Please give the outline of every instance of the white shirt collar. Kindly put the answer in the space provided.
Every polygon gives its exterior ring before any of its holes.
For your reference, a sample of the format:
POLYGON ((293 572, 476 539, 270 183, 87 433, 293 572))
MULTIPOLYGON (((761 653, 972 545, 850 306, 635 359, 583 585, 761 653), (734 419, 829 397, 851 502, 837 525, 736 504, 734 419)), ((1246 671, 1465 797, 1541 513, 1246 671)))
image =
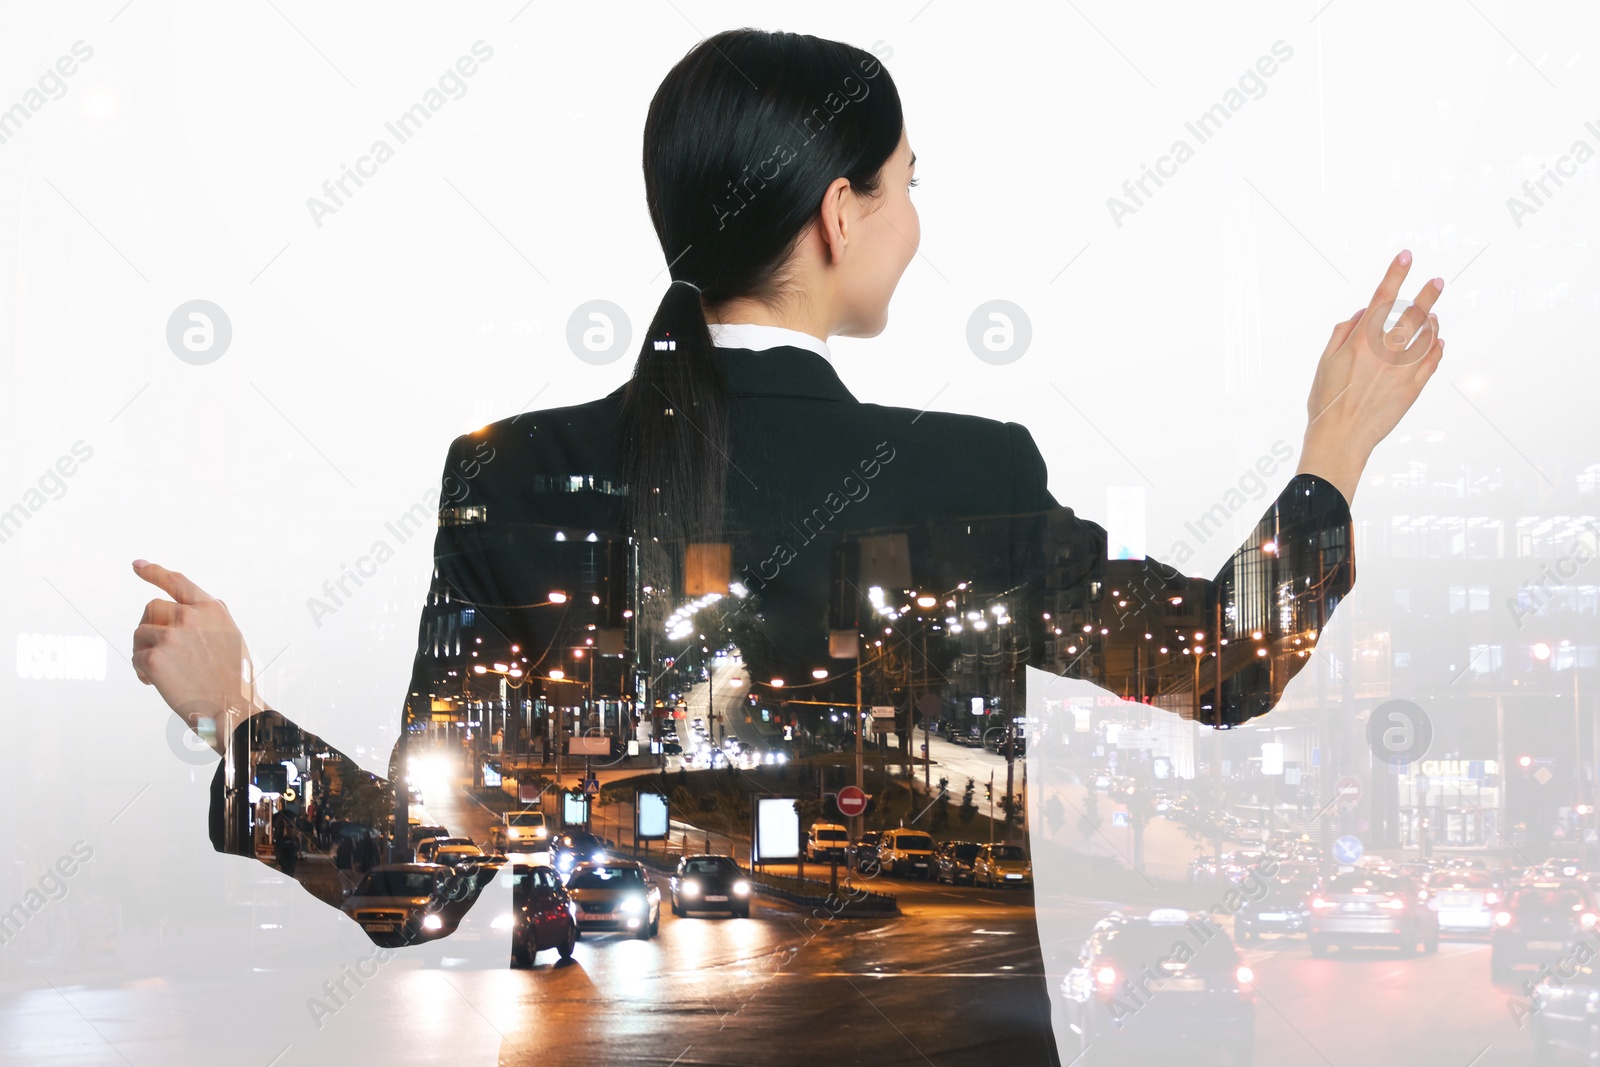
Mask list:
POLYGON ((708 324, 713 343, 718 347, 742 348, 757 351, 783 346, 795 347, 811 351, 831 360, 831 354, 826 342, 812 335, 788 328, 765 324, 741 323, 731 324, 714 323, 708 324))

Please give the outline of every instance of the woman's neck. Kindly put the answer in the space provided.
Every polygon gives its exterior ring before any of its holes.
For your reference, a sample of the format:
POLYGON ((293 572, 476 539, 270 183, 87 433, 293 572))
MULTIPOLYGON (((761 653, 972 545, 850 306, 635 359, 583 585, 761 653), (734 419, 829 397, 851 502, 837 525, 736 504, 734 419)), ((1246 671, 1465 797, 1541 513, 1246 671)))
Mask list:
POLYGON ((733 299, 707 312, 708 323, 765 325, 795 330, 817 338, 826 343, 831 333, 821 316, 809 309, 780 313, 759 302, 746 299, 733 299))

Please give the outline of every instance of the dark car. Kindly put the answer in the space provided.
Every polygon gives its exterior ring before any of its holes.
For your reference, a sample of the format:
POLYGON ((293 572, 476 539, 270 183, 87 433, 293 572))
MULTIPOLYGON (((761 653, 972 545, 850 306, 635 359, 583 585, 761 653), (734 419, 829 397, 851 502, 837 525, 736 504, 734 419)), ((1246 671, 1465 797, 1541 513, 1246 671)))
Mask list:
POLYGON ((1524 968, 1536 970, 1568 958, 1595 927, 1598 910, 1592 890, 1585 884, 1574 881, 1540 880, 1512 886, 1503 909, 1496 912, 1491 937, 1491 980, 1498 985, 1514 982, 1514 972, 1524 968))
POLYGON ((561 875, 565 876, 581 863, 592 862, 603 862, 606 858, 606 844, 601 838, 589 832, 579 831, 560 835, 551 850, 551 863, 561 875))
POLYGON ((975 884, 973 865, 975 860, 982 848, 981 844, 973 842, 955 841, 941 844, 935 854, 935 880, 953 885, 964 882, 970 884, 975 884))
POLYGON ((692 911, 726 911, 737 917, 749 918, 750 911, 751 885, 745 873, 732 857, 712 855, 683 856, 669 880, 670 910, 677 917, 692 911))
POLYGON ((373 943, 383 947, 401 947, 437 938, 448 932, 440 911, 448 895, 446 883, 451 869, 435 864, 398 864, 377 866, 368 872, 341 905, 343 911, 359 922, 373 943))
POLYGON ((1574 957, 1561 962, 1554 977, 1536 986, 1528 1000, 1520 1004, 1517 1012, 1525 1012, 1532 1038, 1534 1063, 1541 1064, 1555 1063, 1560 1052, 1576 1052, 1580 1056, 1573 1062, 1600 1063, 1600 1027, 1597 1023, 1596 1005, 1600 1005, 1600 961, 1574 957))
POLYGON ((1270 875, 1261 875, 1258 870, 1254 878, 1248 876, 1241 881, 1241 889, 1249 890, 1234 917, 1234 935, 1240 945, 1251 944, 1265 935, 1290 935, 1303 933, 1309 928, 1311 895, 1321 887, 1321 880, 1313 869, 1303 864, 1279 864, 1270 875))
POLYGON ((554 872, 547 866, 513 865, 513 910, 514 926, 512 944, 513 961, 519 966, 530 967, 535 953, 554 947, 563 961, 571 958, 580 933, 577 917, 577 905, 554 872))
POLYGON ((1063 978, 1059 989, 1065 1000, 1067 1025, 1079 1044, 1073 1066, 1121 1063, 1128 1055, 1158 1053, 1174 1062, 1187 1062, 1198 1053, 1220 1051, 1228 1063, 1242 1067, 1253 1062, 1255 1018, 1253 976, 1225 931, 1180 909, 1161 908, 1142 916, 1114 915, 1098 923, 1063 978))
POLYGON ((847 861, 850 868, 865 874, 875 874, 879 872, 878 857, 878 846, 883 833, 876 831, 864 831, 854 843, 847 848, 847 861))
POLYGON ((1324 957, 1332 946, 1389 945, 1408 956, 1420 946, 1427 952, 1436 952, 1439 941, 1438 914, 1428 905, 1427 891, 1408 876, 1356 869, 1337 876, 1312 896, 1308 940, 1313 956, 1324 957))
POLYGON ((615 930, 629 932, 642 939, 653 937, 659 931, 661 891, 641 865, 631 859, 614 861, 581 863, 574 867, 566 882, 567 892, 577 906, 575 913, 579 929, 615 930))

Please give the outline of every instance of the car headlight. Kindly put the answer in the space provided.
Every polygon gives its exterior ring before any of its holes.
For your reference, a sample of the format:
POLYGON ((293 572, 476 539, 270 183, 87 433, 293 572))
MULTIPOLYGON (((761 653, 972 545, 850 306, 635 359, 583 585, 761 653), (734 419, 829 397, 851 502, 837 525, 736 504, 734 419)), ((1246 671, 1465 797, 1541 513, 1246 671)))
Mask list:
POLYGON ((547 838, 548 834, 547 828, 543 827, 536 827, 534 831, 534 837, 541 839, 547 838))
POLYGON ((636 897, 630 897, 623 900, 620 905, 619 910, 626 914, 639 914, 644 910, 645 902, 642 898, 636 897))
POLYGON ((695 897, 699 895, 700 890, 700 886, 697 880, 689 879, 683 882, 681 886, 681 892, 683 896, 690 897, 695 897))
POLYGON ((442 929, 442 920, 439 915, 430 913, 422 919, 421 925, 424 930, 435 931, 442 929))
POLYGON ((490 924, 493 929, 501 930, 510 929, 513 925, 514 921, 513 916, 509 913, 505 913, 496 917, 490 924))
POLYGON ((592 855, 592 861, 596 863, 603 863, 605 860, 605 852, 602 850, 596 850, 592 855))
POLYGON ((507 831, 507 836, 513 839, 520 837, 520 829, 513 827, 507 831))
POLYGON ((742 896, 747 896, 750 892, 750 883, 744 880, 740 880, 733 883, 732 890, 735 895, 742 896))

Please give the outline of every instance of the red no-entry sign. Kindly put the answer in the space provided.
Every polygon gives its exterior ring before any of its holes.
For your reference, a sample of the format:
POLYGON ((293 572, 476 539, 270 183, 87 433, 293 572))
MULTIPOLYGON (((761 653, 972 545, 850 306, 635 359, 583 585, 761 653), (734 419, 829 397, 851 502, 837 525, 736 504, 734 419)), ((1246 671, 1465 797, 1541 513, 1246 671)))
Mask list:
POLYGON ((836 795, 836 805, 841 813, 847 817, 854 817, 863 814, 867 805, 867 798, 865 793, 860 789, 854 786, 847 786, 840 789, 836 795))

